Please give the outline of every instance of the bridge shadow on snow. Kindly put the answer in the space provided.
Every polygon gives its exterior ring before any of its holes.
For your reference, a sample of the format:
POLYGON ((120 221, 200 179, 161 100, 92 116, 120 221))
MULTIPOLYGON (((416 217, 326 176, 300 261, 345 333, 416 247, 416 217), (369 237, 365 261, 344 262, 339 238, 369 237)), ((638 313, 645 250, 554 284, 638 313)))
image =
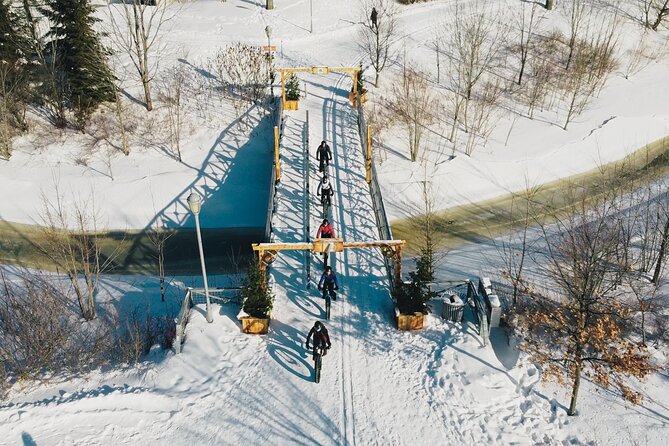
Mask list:
MULTIPOLYGON (((237 127, 238 120, 233 121, 222 130, 200 166, 194 179, 171 201, 156 213, 155 217, 145 226, 144 233, 161 227, 173 234, 166 242, 167 274, 178 272, 182 274, 199 272, 199 256, 194 228, 195 222, 186 200, 191 192, 197 192, 202 198, 202 208, 200 218, 205 255, 209 274, 215 274, 230 269, 230 264, 251 255, 251 243, 261 241, 265 227, 238 227, 219 229, 222 214, 227 216, 244 213, 246 221, 265 222, 270 189, 270 174, 272 166, 272 139, 273 113, 262 113, 256 106, 245 113, 244 119, 256 126, 243 133, 252 133, 248 141, 237 127), (268 135, 266 140, 258 141, 264 135, 268 135), (250 176, 254 178, 254 182, 249 181, 250 176)), ((147 235, 132 238, 125 261, 119 267, 125 270, 149 272, 146 265, 155 264, 156 248, 147 235)))

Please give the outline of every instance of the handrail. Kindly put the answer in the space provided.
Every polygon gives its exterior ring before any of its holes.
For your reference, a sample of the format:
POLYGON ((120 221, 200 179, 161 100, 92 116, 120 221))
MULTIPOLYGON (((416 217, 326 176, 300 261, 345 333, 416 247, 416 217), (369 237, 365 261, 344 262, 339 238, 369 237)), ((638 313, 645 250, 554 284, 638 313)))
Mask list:
MULTIPOLYGON (((310 191, 310 184, 309 180, 310 176, 310 158, 309 149, 310 145, 309 134, 310 127, 309 112, 307 109, 306 114, 306 136, 304 156, 305 168, 304 186, 305 194, 305 240, 309 243, 311 242, 310 213, 310 200, 311 196, 310 191)), ((307 289, 310 289, 311 285, 311 251, 305 251, 306 275, 306 279, 307 289)))
POLYGON ((179 314, 175 321, 176 323, 176 335, 173 344, 176 354, 179 354, 181 351, 181 346, 185 339, 185 330, 188 320, 192 306, 192 301, 191 292, 192 288, 188 288, 184 297, 179 314))
MULTIPOLYGON (((271 242, 272 232, 272 223, 274 215, 276 211, 276 159, 273 157, 270 186, 267 215, 266 216, 265 232, 263 242, 271 242)), ((278 127, 279 131, 279 141, 281 141, 283 134, 283 121, 282 116, 283 108, 280 100, 279 103, 274 110, 275 115, 274 122, 274 127, 278 127)))
MULTIPOLYGON (((387 240, 393 240, 392 232, 387 217, 380 187, 378 183, 378 177, 373 157, 372 156, 371 163, 372 178, 369 184, 369 188, 380 238, 387 240)), ((357 101, 357 109, 358 115, 357 119, 359 135, 364 156, 367 157, 367 152, 364 147, 368 140, 367 128, 363 107, 361 101, 357 101)), ((393 297, 395 293, 394 284, 394 260, 384 255, 384 261, 393 297)))

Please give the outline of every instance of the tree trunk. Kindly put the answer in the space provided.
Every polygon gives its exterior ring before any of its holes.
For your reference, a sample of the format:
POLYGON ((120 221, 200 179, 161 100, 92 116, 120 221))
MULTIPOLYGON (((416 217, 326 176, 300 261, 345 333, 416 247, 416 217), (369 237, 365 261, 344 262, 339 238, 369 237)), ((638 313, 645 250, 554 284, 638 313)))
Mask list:
POLYGON ((577 415, 576 406, 579 388, 580 388, 580 380, 581 370, 582 364, 579 362, 576 369, 575 374, 572 391, 570 406, 567 413, 569 416, 573 416, 577 415))
POLYGON ((667 219, 664 229, 657 262, 652 279, 652 283, 657 284, 659 279, 667 249, 667 245, 669 242, 669 216, 667 219))
POLYGON ((129 156, 129 148, 127 136, 125 129, 124 120, 123 110, 120 97, 118 87, 114 86, 116 105, 115 109, 117 117, 119 124, 119 129, 121 136, 121 140, 122 150, 125 156, 129 156))

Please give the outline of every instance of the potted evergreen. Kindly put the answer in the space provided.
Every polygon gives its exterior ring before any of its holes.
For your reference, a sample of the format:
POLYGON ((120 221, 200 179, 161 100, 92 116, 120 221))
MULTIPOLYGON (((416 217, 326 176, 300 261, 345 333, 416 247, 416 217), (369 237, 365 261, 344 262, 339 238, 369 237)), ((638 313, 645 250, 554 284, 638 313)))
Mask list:
POLYGON ((285 87, 285 99, 284 110, 298 110, 298 107, 300 95, 300 90, 299 81, 297 77, 293 73, 286 82, 285 87))
POLYGON ((357 83, 356 90, 355 94, 352 87, 349 95, 349 99, 352 105, 355 106, 359 94, 361 103, 365 103, 367 100, 366 95, 367 91, 364 87, 364 78, 362 70, 358 72, 357 79, 357 83))
POLYGON ((243 307, 238 318, 242 323, 242 332, 252 334, 264 334, 268 332, 271 311, 274 297, 268 287, 264 279, 264 275, 258 260, 253 260, 249 265, 247 275, 241 293, 243 301, 243 307))
POLYGON ((424 317, 430 310, 427 302, 437 294, 429 290, 429 284, 433 281, 432 256, 430 250, 421 250, 421 256, 416 259, 416 270, 409 273, 410 281, 399 284, 396 293, 395 304, 396 302, 395 312, 397 319, 397 325, 399 330, 416 330, 424 328, 424 317))

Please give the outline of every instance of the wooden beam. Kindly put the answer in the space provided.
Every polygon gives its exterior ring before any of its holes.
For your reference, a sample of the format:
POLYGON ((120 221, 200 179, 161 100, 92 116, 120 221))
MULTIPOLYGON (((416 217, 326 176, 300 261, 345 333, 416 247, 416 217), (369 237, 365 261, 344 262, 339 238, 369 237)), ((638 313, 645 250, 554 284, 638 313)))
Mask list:
POLYGON ((313 243, 257 243, 252 245, 253 250, 256 251, 274 250, 278 251, 283 250, 309 250, 313 249, 313 243))
POLYGON ((406 245, 406 240, 379 240, 381 241, 357 242, 344 242, 344 248, 355 248, 378 247, 401 247, 406 245))

